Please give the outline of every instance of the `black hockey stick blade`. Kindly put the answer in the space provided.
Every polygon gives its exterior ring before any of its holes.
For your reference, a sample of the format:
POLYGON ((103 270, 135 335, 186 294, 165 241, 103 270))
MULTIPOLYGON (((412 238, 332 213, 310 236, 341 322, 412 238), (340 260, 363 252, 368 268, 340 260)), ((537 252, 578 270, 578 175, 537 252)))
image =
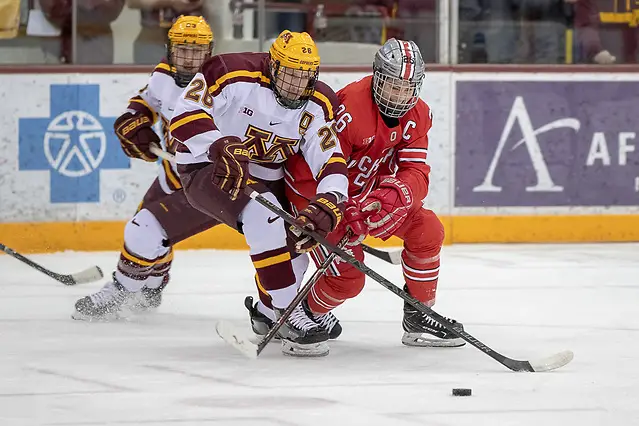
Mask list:
POLYGON ((82 284, 97 281, 103 278, 103 271, 96 265, 73 274, 60 274, 52 271, 27 258, 19 253, 0 243, 0 249, 7 254, 52 278, 68 286, 72 286, 78 284, 82 284))
MULTIPOLYGON (((275 337, 277 333, 295 309, 307 295, 323 274, 330 266, 338 255, 333 251, 324 261, 302 287, 281 316, 269 330, 265 336, 256 344, 251 342, 249 338, 227 322, 221 321, 216 324, 216 331, 222 339, 248 357, 255 360, 262 352, 271 340, 275 337)), ((347 243, 350 235, 350 232, 338 243, 340 247, 347 243)))
MULTIPOLYGON (((442 316, 429 307, 421 303, 410 295, 342 249, 330 243, 320 235, 303 227, 301 231, 310 236, 331 251, 336 253, 342 260, 347 262, 401 298, 419 311, 433 318, 448 330, 506 367, 513 371, 540 372, 554 370, 567 364, 573 359, 574 355, 571 351, 564 351, 537 361, 520 361, 509 358, 492 349, 465 331, 456 328, 442 316)), ((244 191, 252 198, 279 216, 287 223, 296 226, 294 218, 288 213, 247 186, 244 191)))
POLYGON ((377 249, 372 247, 362 243, 363 251, 376 257, 389 263, 396 265, 401 264, 401 250, 395 250, 389 251, 377 249))

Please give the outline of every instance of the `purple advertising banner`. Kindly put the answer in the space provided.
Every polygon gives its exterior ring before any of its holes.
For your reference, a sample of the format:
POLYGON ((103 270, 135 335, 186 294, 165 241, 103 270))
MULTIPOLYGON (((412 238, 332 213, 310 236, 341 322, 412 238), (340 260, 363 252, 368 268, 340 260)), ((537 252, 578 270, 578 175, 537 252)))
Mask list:
POLYGON ((616 206, 639 205, 639 82, 509 81, 465 81, 456 83, 455 205, 460 207, 521 206, 616 206))

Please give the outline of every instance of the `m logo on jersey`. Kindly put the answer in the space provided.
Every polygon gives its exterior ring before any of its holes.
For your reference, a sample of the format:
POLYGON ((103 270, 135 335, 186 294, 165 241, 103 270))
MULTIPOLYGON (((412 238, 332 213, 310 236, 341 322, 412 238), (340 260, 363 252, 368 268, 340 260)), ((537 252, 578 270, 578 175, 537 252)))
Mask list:
POLYGON ((278 163, 284 161, 295 153, 295 148, 299 142, 299 139, 285 138, 268 131, 249 125, 245 134, 246 138, 244 144, 250 153, 251 161, 269 163, 278 163))
POLYGON ((115 117, 101 117, 99 111, 99 85, 50 85, 50 118, 19 118, 19 170, 34 171, 50 170, 50 199, 52 203, 99 202, 100 169, 125 169, 130 167, 130 160, 119 148, 119 144, 112 130, 115 117))

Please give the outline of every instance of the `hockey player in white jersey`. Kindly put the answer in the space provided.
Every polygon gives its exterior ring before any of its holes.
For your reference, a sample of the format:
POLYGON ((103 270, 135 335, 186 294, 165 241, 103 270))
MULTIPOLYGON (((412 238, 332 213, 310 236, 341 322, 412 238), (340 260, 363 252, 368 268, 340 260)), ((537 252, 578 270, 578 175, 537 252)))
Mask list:
MULTIPOLYGON (((306 209, 300 211, 297 219, 300 227, 306 226, 325 236, 335 228, 342 216, 339 206, 347 197, 346 165, 334 129, 334 116, 337 105, 336 93, 318 79, 320 58, 315 44, 308 34, 284 31, 275 40, 268 53, 245 53, 216 55, 208 60, 186 89, 177 105, 169 129, 178 142, 176 160, 186 196, 192 205, 244 234, 256 272, 257 283, 268 293, 277 316, 282 313, 295 296, 308 260, 306 256, 296 256, 296 252, 304 252, 317 243, 305 237, 288 237, 296 239, 295 244, 287 245, 287 225, 264 207, 244 194, 243 189, 247 183, 271 201, 286 208, 289 204, 284 197, 283 162, 297 152, 301 152, 319 183, 315 195, 306 209)), ((285 354, 297 356, 320 356, 328 354, 328 333, 309 317, 309 313, 300 304, 281 329, 282 349, 285 354)))
MULTIPOLYGON (((80 299, 76 303, 73 318, 84 320, 109 320, 159 306, 161 302, 162 291, 169 281, 169 272, 173 257, 173 244, 218 224, 219 222, 191 207, 185 197, 175 166, 163 159, 158 176, 146 193, 135 216, 126 224, 124 232, 124 244, 113 278, 98 292, 80 299)), ((168 32, 167 59, 156 66, 146 86, 130 100, 127 110, 115 121, 114 128, 124 151, 129 157, 154 162, 159 158, 149 150, 152 144, 160 145, 160 139, 152 127, 156 122, 161 121, 164 135, 164 149, 175 154, 175 142, 169 133, 169 122, 177 100, 204 61, 211 56, 214 44, 213 33, 203 17, 189 16, 180 16, 168 32)))

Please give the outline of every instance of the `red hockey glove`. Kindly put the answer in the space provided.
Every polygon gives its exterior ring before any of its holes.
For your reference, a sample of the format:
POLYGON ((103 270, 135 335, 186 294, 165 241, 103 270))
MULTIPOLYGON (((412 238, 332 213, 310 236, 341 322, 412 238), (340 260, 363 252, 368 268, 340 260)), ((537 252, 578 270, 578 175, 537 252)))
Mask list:
POLYGON ((152 129, 153 123, 148 116, 141 114, 134 115, 128 112, 115 119, 114 127, 115 132, 120 141, 122 148, 126 155, 132 158, 138 158, 150 162, 155 162, 158 158, 155 154, 151 153, 150 148, 152 144, 159 144, 160 139, 156 132, 152 129))
POLYGON ((324 238, 337 227, 342 218, 342 212, 337 202, 337 197, 333 194, 327 192, 322 194, 317 194, 310 202, 307 207, 300 211, 296 220, 298 224, 298 227, 292 226, 291 231, 297 238, 295 246, 297 252, 302 253, 308 252, 318 244, 318 243, 309 236, 302 233, 297 228, 304 228, 315 231, 324 238))
POLYGON ((346 234, 346 231, 350 229, 351 235, 346 245, 349 246, 354 246, 360 244, 368 234, 369 230, 366 220, 374 212, 362 212, 360 205, 355 201, 349 200, 345 203, 344 210, 344 217, 339 226, 343 229, 343 234, 346 234))
POLYGON ((360 205, 362 212, 368 212, 372 214, 366 219, 370 235, 386 240, 392 236, 403 223, 407 216, 408 211, 413 204, 413 198, 411 188, 401 181, 393 177, 387 177, 382 179, 378 185, 378 188, 371 192, 360 205))
POLYGON ((248 151, 239 137, 233 136, 225 136, 212 143, 208 151, 208 158, 214 164, 214 169, 212 179, 213 184, 219 187, 222 191, 227 192, 232 200, 236 200, 246 186, 249 175, 248 167, 250 156, 248 151))

